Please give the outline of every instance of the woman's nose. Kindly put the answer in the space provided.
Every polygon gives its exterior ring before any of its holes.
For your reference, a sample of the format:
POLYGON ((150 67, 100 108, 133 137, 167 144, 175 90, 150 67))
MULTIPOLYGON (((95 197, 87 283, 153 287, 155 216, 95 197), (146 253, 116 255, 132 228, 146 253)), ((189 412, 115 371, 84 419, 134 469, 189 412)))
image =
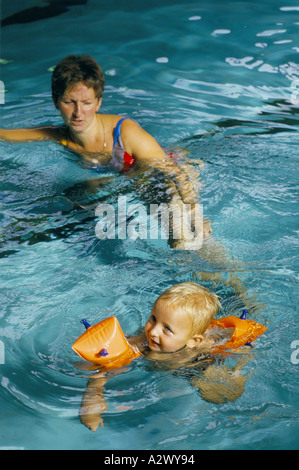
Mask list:
POLYGON ((74 115, 76 116, 80 116, 81 112, 81 105, 79 103, 75 103, 74 110, 74 115))

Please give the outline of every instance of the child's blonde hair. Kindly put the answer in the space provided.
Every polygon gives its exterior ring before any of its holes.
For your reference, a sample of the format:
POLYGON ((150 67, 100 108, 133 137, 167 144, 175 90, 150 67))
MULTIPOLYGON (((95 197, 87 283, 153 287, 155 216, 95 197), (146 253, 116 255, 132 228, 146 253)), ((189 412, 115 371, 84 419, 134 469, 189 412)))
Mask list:
POLYGON ((171 305, 176 308, 181 308, 189 317, 192 323, 192 335, 203 334, 208 327, 211 321, 217 314, 221 308, 221 305, 217 295, 213 293, 204 287, 194 282, 186 282, 174 285, 162 293, 155 302, 154 306, 160 299, 166 301, 168 305, 171 305))

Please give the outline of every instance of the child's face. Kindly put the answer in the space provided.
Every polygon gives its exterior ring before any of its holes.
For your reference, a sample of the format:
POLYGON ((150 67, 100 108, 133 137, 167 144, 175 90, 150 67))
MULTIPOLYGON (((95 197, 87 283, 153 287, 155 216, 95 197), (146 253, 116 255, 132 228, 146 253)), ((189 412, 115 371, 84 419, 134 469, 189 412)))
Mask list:
POLYGON ((181 309, 175 309, 174 307, 167 305, 164 299, 159 299, 154 307, 148 320, 145 326, 145 333, 147 337, 150 349, 153 351, 168 352, 174 352, 184 347, 192 337, 191 328, 191 321, 181 309))

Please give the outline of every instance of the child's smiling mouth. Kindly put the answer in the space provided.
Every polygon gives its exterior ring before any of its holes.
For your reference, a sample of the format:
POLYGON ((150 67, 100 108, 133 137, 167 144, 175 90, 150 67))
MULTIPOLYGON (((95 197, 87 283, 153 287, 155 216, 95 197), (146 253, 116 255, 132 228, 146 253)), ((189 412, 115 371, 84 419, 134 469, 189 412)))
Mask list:
POLYGON ((160 343, 157 342, 150 338, 148 340, 150 349, 161 349, 160 343))

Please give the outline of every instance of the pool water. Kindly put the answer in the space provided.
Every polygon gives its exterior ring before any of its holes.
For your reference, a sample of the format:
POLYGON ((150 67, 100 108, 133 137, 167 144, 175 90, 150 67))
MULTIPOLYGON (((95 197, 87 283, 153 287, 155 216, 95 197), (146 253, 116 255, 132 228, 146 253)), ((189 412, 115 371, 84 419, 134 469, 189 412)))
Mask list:
POLYGON ((76 156, 53 143, 1 144, 1 212, 0 261, 1 269, 0 352, 0 449, 153 449, 157 450, 246 449, 299 449, 298 362, 299 357, 298 298, 298 213, 299 75, 298 54, 299 2, 277 0, 186 2, 173 0, 130 2, 83 1, 42 3, 32 0, 2 6, 2 79, 6 89, 4 102, 1 106, 2 128, 61 123, 50 96, 51 69, 68 53, 90 53, 102 64, 107 83, 102 106, 103 113, 116 113, 134 118, 164 146, 185 148, 195 166, 201 159, 205 163, 201 196, 205 217, 212 221, 213 240, 228 250, 228 258, 242 261, 242 270, 222 259, 216 262, 197 253, 172 251, 165 240, 99 240, 95 234, 95 213, 76 205, 74 201, 115 203, 117 194, 125 194, 132 202, 137 200, 134 177, 125 178, 107 171, 96 173, 79 162, 76 156), (110 378, 105 387, 108 410, 104 417, 105 427, 93 433, 79 422, 78 413, 89 372, 78 368, 78 358, 71 349, 72 342, 83 332, 80 320, 85 317, 91 324, 116 314, 126 334, 133 334, 145 323, 155 298, 173 283, 199 279, 200 273, 221 274, 222 280, 205 280, 204 284, 221 296, 224 314, 239 314, 244 304, 229 284, 230 276, 239 277, 252 298, 251 317, 267 326, 268 330, 257 342, 243 373, 250 375, 243 394, 236 402, 218 405, 205 402, 186 380, 149 365, 145 358, 139 358, 120 374, 110 378), (97 191, 92 192, 87 182, 99 178, 97 191))

